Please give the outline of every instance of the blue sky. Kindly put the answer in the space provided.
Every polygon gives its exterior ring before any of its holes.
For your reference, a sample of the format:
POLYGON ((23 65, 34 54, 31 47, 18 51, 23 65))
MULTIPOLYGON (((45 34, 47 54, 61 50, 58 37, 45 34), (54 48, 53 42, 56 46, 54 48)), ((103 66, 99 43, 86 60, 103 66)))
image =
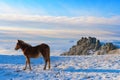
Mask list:
POLYGON ((70 39, 70 38, 74 39, 78 39, 82 36, 92 36, 96 37, 100 39, 107 40, 105 39, 112 40, 120 40, 119 36, 120 28, 120 0, 0 0, 0 30, 9 36, 9 34, 13 34, 17 36, 18 37, 17 35, 27 35, 25 36, 35 35, 54 38, 59 38, 66 39, 66 38, 70 39))
POLYGON ((16 8, 20 9, 22 11, 21 9, 25 9, 31 11, 28 13, 34 14, 41 15, 60 16, 71 16, 69 17, 78 16, 101 16, 108 17, 118 15, 120 14, 119 8, 120 10, 120 1, 118 0, 1 0, 2 3, 8 4, 8 5, 13 7, 16 8))

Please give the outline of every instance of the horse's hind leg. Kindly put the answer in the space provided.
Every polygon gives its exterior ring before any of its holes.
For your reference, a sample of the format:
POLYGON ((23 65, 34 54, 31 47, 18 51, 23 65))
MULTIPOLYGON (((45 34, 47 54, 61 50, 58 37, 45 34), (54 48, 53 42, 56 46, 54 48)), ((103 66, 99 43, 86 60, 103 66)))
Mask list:
POLYGON ((44 70, 46 70, 47 60, 45 60, 44 70))
POLYGON ((48 67, 50 70, 50 58, 48 61, 48 67))

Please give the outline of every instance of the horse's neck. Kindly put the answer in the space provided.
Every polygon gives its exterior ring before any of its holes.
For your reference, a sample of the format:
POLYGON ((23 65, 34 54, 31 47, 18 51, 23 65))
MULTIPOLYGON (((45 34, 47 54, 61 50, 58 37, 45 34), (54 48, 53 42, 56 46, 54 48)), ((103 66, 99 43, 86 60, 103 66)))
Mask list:
POLYGON ((22 45, 21 48, 24 53, 25 51, 28 47, 31 47, 28 45, 22 45))

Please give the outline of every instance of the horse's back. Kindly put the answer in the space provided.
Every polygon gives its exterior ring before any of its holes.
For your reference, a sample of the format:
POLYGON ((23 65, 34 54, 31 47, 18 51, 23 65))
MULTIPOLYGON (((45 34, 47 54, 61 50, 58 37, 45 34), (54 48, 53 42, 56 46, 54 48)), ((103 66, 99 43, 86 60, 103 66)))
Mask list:
POLYGON ((47 44, 43 43, 42 44, 32 47, 28 47, 25 54, 26 55, 32 58, 37 58, 41 56, 41 55, 45 57, 46 55, 47 57, 50 56, 50 48, 47 44))
POLYGON ((43 43, 39 45, 40 47, 45 48, 49 48, 49 46, 47 44, 43 43))

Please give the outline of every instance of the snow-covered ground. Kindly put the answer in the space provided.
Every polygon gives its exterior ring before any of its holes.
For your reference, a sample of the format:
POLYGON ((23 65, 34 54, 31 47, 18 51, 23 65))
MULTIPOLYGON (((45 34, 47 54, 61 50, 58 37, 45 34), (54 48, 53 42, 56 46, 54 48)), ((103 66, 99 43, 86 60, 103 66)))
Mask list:
POLYGON ((24 70, 21 69, 24 67, 25 60, 24 56, 16 55, 8 55, 10 56, 4 55, 0 55, 0 80, 120 80, 120 54, 112 54, 108 55, 101 55, 81 56, 51 56, 51 69, 49 70, 43 70, 44 62, 43 58, 35 59, 31 59, 32 71, 31 71, 28 69, 24 71, 24 70))

